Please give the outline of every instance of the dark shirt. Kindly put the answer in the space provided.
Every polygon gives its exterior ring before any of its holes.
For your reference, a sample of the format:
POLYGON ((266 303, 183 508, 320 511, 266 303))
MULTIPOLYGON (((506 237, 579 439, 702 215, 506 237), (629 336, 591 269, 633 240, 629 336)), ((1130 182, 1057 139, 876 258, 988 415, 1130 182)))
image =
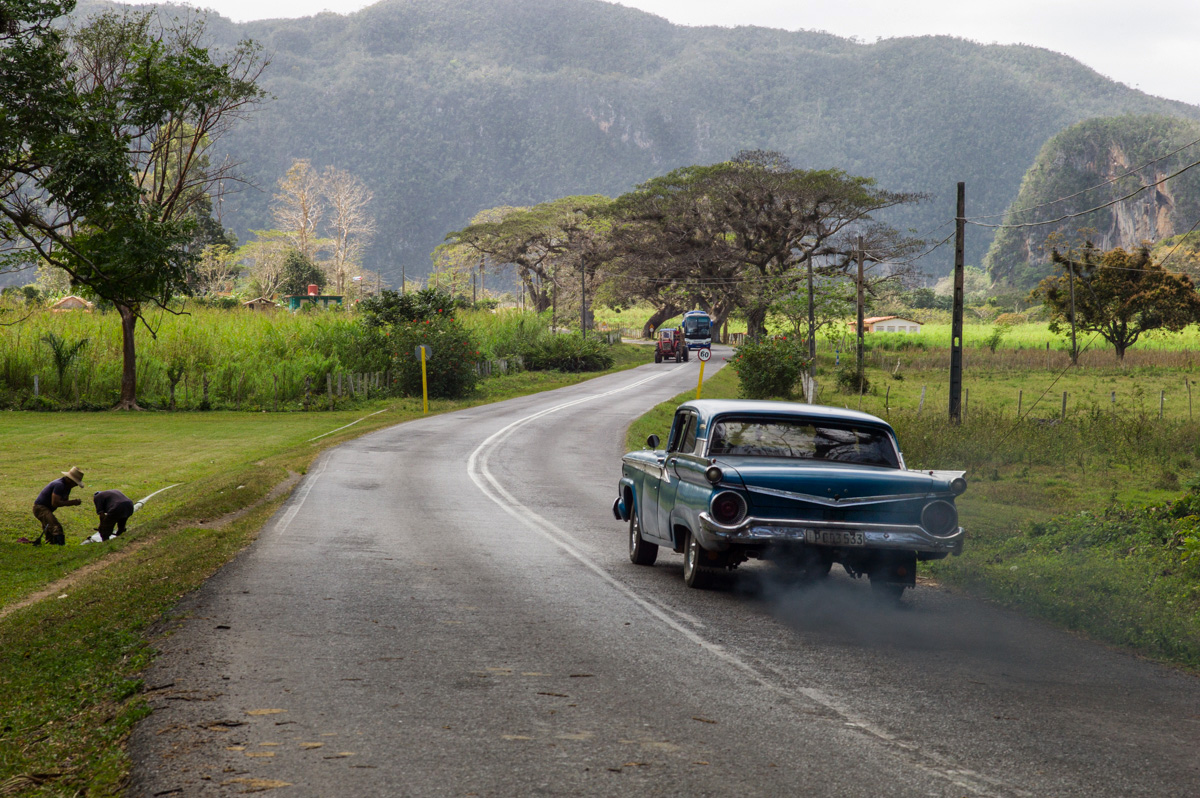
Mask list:
POLYGON ((52 494, 56 494, 64 501, 69 500, 71 490, 76 486, 74 482, 66 477, 62 477, 51 482, 43 488, 35 500, 34 504, 44 506, 53 510, 55 508, 52 502, 52 494))
POLYGON ((93 500, 97 513, 103 513, 118 518, 128 518, 134 513, 134 503, 120 491, 113 489, 94 493, 93 500))

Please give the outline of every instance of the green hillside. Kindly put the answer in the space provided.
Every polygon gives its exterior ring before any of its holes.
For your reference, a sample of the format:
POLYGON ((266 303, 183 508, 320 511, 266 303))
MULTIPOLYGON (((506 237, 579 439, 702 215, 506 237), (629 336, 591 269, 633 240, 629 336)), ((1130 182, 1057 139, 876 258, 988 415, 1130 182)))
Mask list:
MULTIPOLYGON (((402 263, 410 275, 427 271, 431 247, 481 209, 503 204, 528 204, 571 194, 617 194, 680 165, 723 161, 744 148, 782 150, 798 168, 835 167, 876 178, 886 188, 930 193, 931 201, 888 220, 922 233, 952 218, 955 182, 967 181, 968 214, 1000 213, 1007 207, 1042 144, 1060 130, 1085 118, 1126 113, 1160 113, 1200 118, 1199 108, 1153 98, 1107 79, 1068 57, 1026 46, 986 46, 950 37, 920 37, 863 44, 826 34, 754 28, 687 28, 639 11, 595 0, 386 0, 355 14, 236 24, 213 17, 210 30, 222 43, 248 36, 264 44, 273 61, 263 83, 275 98, 225 139, 231 153, 263 190, 243 192, 225 203, 225 222, 240 232, 269 226, 269 203, 276 181, 296 157, 352 171, 373 188, 380 233, 366 263, 397 282, 402 263)), ((969 262, 980 263, 991 237, 976 227, 968 243, 969 262)), ((927 260, 930 272, 945 273, 951 263, 945 247, 927 260)))
POLYGON ((1048 249, 1090 241, 1101 249, 1132 248, 1187 232, 1200 220, 1200 168, 1188 170, 1146 191, 1137 191, 1144 185, 1157 184, 1200 158, 1200 141, 1200 122, 1154 115, 1093 119, 1077 124, 1049 139, 1021 183, 1019 194, 1003 218, 1004 225, 1015 225, 1071 217, 1055 224, 1027 227, 1010 227, 999 230, 984 261, 993 280, 1019 288, 1030 288, 1051 272, 1048 249), (1116 204, 1109 204, 1125 196, 1130 198, 1116 204))

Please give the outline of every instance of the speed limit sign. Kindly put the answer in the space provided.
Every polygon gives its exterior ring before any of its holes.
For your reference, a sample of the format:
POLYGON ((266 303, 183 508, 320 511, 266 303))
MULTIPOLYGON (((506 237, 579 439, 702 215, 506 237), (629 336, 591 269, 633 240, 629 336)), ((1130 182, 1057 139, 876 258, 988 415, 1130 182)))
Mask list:
POLYGON ((700 361, 708 361, 711 357, 711 350, 706 348, 704 349, 700 349, 698 353, 698 357, 700 361))

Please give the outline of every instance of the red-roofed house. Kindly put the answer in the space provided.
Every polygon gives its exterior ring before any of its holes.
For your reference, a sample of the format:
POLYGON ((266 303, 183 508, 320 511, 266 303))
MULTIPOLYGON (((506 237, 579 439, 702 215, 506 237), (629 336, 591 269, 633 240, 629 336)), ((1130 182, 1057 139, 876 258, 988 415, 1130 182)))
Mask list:
MULTIPOLYGON (((897 316, 883 316, 881 317, 870 317, 864 319, 864 329, 865 333, 882 332, 921 333, 921 326, 920 322, 897 316)), ((850 329, 856 332, 856 322, 850 321, 850 329)))

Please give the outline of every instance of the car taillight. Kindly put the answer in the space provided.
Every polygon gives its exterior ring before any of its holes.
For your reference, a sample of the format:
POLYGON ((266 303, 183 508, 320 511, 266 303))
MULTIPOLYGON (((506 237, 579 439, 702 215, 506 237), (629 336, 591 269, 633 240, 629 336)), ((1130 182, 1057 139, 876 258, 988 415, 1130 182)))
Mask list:
POLYGON ((936 536, 944 536, 952 534, 956 530, 958 523, 957 511, 954 505, 946 501, 938 500, 926 505, 921 514, 921 523, 925 530, 936 536))
POLYGON ((710 509, 713 517, 718 523, 729 526, 737 524, 745 518, 747 510, 746 502, 739 494, 729 491, 724 491, 714 496, 710 503, 710 509))

